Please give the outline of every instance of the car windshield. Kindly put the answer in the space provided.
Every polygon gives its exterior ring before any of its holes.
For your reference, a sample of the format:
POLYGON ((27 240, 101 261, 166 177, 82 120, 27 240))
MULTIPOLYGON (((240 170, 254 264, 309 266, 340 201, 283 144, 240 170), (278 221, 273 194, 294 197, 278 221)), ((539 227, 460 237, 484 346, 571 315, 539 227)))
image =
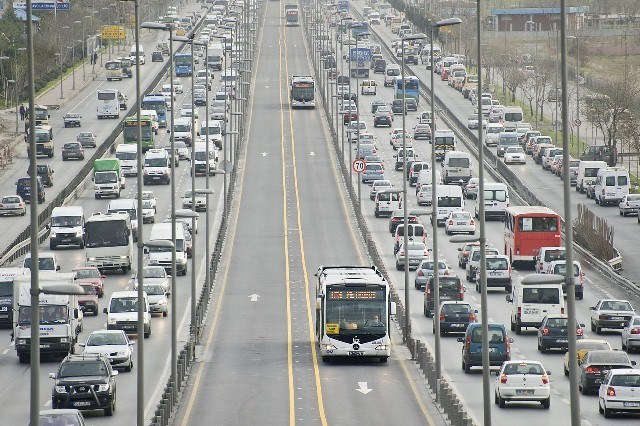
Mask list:
POLYGON ((95 295, 97 294, 93 285, 84 285, 80 286, 82 287, 86 295, 95 295))
POLYGON ((554 328, 558 328, 567 327, 568 323, 568 319, 566 318, 549 318, 546 323, 546 327, 554 328))
POLYGON ((21 201, 19 197, 15 196, 10 196, 6 197, 3 197, 2 199, 2 203, 20 203, 21 201))
POLYGON ((520 147, 508 147, 506 151, 508 153, 524 153, 523 149, 520 147))
POLYGON ((80 362, 68 362, 62 363, 57 377, 63 378, 68 377, 91 376, 108 376, 108 370, 105 362, 92 361, 84 361, 80 362))
POLYGON ((556 288, 528 288, 524 287, 523 290, 522 303, 533 303, 554 304, 558 304, 561 296, 560 291, 556 288))
POLYGON ((86 138, 90 138, 94 135, 92 133, 88 132, 82 132, 78 135, 81 137, 86 138))
POLYGON ((93 346, 116 345, 125 345, 128 343, 126 337, 124 333, 105 333, 97 332, 91 334, 85 346, 93 346))
MULTIPOLYGON (((38 259, 39 269, 42 270, 55 270, 55 263, 53 258, 49 257, 43 257, 45 258, 40 258, 38 259)), ((29 257, 30 258, 25 258, 24 262, 23 267, 28 268, 30 268, 32 259, 29 257)))
MULTIPOLYGON (((502 328, 497 327, 493 327, 489 324, 488 331, 488 339, 490 343, 504 343, 505 336, 502 328)), ((471 334, 471 341, 474 343, 482 343, 482 327, 474 327, 474 328, 471 334)))
POLYGON ((163 267, 154 267, 150 268, 144 268, 143 271, 143 278, 165 278, 166 276, 165 271, 163 267))
POLYGON ((77 269, 79 270, 75 270, 77 279, 98 278, 100 278, 100 274, 98 270, 96 269, 77 269))
MULTIPOLYGON (((431 270, 435 269, 434 268, 434 262, 432 261, 423 261, 421 265, 420 264, 420 269, 431 270)), ((443 270, 447 269, 446 263, 442 262, 438 262, 438 264, 439 270, 443 270)))
POLYGON ((137 297, 120 297, 118 298, 114 298, 111 300, 109 312, 112 313, 137 312, 137 297))
POLYGON ((622 364, 631 365, 627 354, 623 352, 613 351, 609 351, 595 352, 593 351, 589 353, 589 363, 617 364, 622 364))
POLYGON ((82 225, 82 218, 79 216, 55 216, 51 218, 51 226, 56 227, 76 227, 82 225))
POLYGON ((488 258, 487 261, 487 269, 495 271, 496 270, 508 270, 509 266, 508 260, 503 258, 488 258))
POLYGON ((164 290, 162 286, 163 285, 144 285, 143 288, 147 295, 164 295, 164 290))
POLYGON ((75 414, 49 413, 45 414, 41 413, 39 417, 39 426, 80 426, 80 422, 77 415, 75 414))
POLYGON ((452 313, 469 314, 473 312, 471 306, 466 304, 444 304, 442 307, 441 312, 444 313, 448 314, 452 313))

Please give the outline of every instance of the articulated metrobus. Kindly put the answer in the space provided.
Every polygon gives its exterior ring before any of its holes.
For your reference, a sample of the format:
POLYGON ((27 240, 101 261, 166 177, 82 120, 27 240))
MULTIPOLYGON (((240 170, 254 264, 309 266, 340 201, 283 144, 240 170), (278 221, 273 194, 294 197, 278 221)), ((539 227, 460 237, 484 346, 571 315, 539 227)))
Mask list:
MULTIPOLYGON (((141 125, 141 131, 142 151, 145 152, 150 149, 154 149, 154 136, 153 125, 151 117, 142 116, 141 125)), ((125 144, 137 144, 137 125, 138 121, 136 117, 127 117, 123 123, 123 139, 125 144)))
POLYGON ((561 222, 561 217, 551 209, 541 206, 512 206, 505 209, 504 254, 509 256, 511 263, 518 261, 529 262, 535 262, 535 257, 541 247, 562 247, 561 222))
POLYGON ((290 80, 290 98, 291 108, 315 108, 315 80, 310 76, 292 76, 290 80))
POLYGON ((375 266, 321 266, 316 273, 318 280, 316 291, 316 334, 323 362, 327 362, 334 357, 376 357, 385 363, 390 355, 391 343, 389 333, 391 315, 395 315, 396 307, 395 302, 390 302, 390 287, 385 279, 375 266))

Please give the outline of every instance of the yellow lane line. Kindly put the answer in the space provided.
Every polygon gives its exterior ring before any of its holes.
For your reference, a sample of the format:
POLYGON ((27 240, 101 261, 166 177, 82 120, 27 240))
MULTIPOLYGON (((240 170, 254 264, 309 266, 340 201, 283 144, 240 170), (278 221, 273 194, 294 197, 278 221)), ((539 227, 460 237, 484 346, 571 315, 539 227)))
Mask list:
MULTIPOLYGON (((324 426, 328 425, 323 401, 322 388, 317 358, 313 322, 311 305, 309 293, 309 285, 304 246, 303 229, 301 217, 300 201, 298 185, 294 134, 292 108, 289 106, 289 113, 292 154, 294 181, 295 194, 297 214, 299 242, 301 249, 301 257, 304 281, 305 283, 305 296, 310 343, 316 389, 316 395, 321 424, 324 426)), ((289 77, 286 38, 285 36, 284 41, 286 76, 289 77)))

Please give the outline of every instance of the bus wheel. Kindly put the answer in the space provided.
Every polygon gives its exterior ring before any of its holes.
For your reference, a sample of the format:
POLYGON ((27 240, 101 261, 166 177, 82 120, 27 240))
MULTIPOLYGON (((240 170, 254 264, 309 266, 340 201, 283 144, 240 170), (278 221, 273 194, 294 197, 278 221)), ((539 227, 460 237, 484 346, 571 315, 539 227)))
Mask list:
POLYGON ((386 363, 388 361, 388 357, 380 357, 380 363, 386 363))
POLYGON ((328 362, 330 361, 330 357, 326 356, 322 356, 322 361, 324 362, 328 362))

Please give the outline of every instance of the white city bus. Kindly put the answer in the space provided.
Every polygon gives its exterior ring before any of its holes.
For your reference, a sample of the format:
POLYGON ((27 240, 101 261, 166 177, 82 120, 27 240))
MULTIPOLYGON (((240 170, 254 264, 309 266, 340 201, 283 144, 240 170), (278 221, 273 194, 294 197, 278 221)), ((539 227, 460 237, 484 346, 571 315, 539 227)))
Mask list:
POLYGON ((120 118, 120 106, 119 91, 112 89, 104 89, 102 90, 97 90, 97 107, 96 107, 98 119, 105 118, 120 118))
POLYGON ((333 357, 376 357, 385 363, 390 355, 391 343, 389 333, 391 315, 395 315, 396 303, 390 301, 389 284, 375 266, 321 266, 316 273, 318 280, 316 291, 316 334, 323 362, 327 362, 333 357))
POLYGON ((86 238, 85 242, 86 260, 86 265, 96 267, 101 271, 121 269, 124 274, 131 270, 133 258, 133 246, 130 217, 127 212, 106 213, 95 213, 86 220, 85 225, 85 230, 86 238))

